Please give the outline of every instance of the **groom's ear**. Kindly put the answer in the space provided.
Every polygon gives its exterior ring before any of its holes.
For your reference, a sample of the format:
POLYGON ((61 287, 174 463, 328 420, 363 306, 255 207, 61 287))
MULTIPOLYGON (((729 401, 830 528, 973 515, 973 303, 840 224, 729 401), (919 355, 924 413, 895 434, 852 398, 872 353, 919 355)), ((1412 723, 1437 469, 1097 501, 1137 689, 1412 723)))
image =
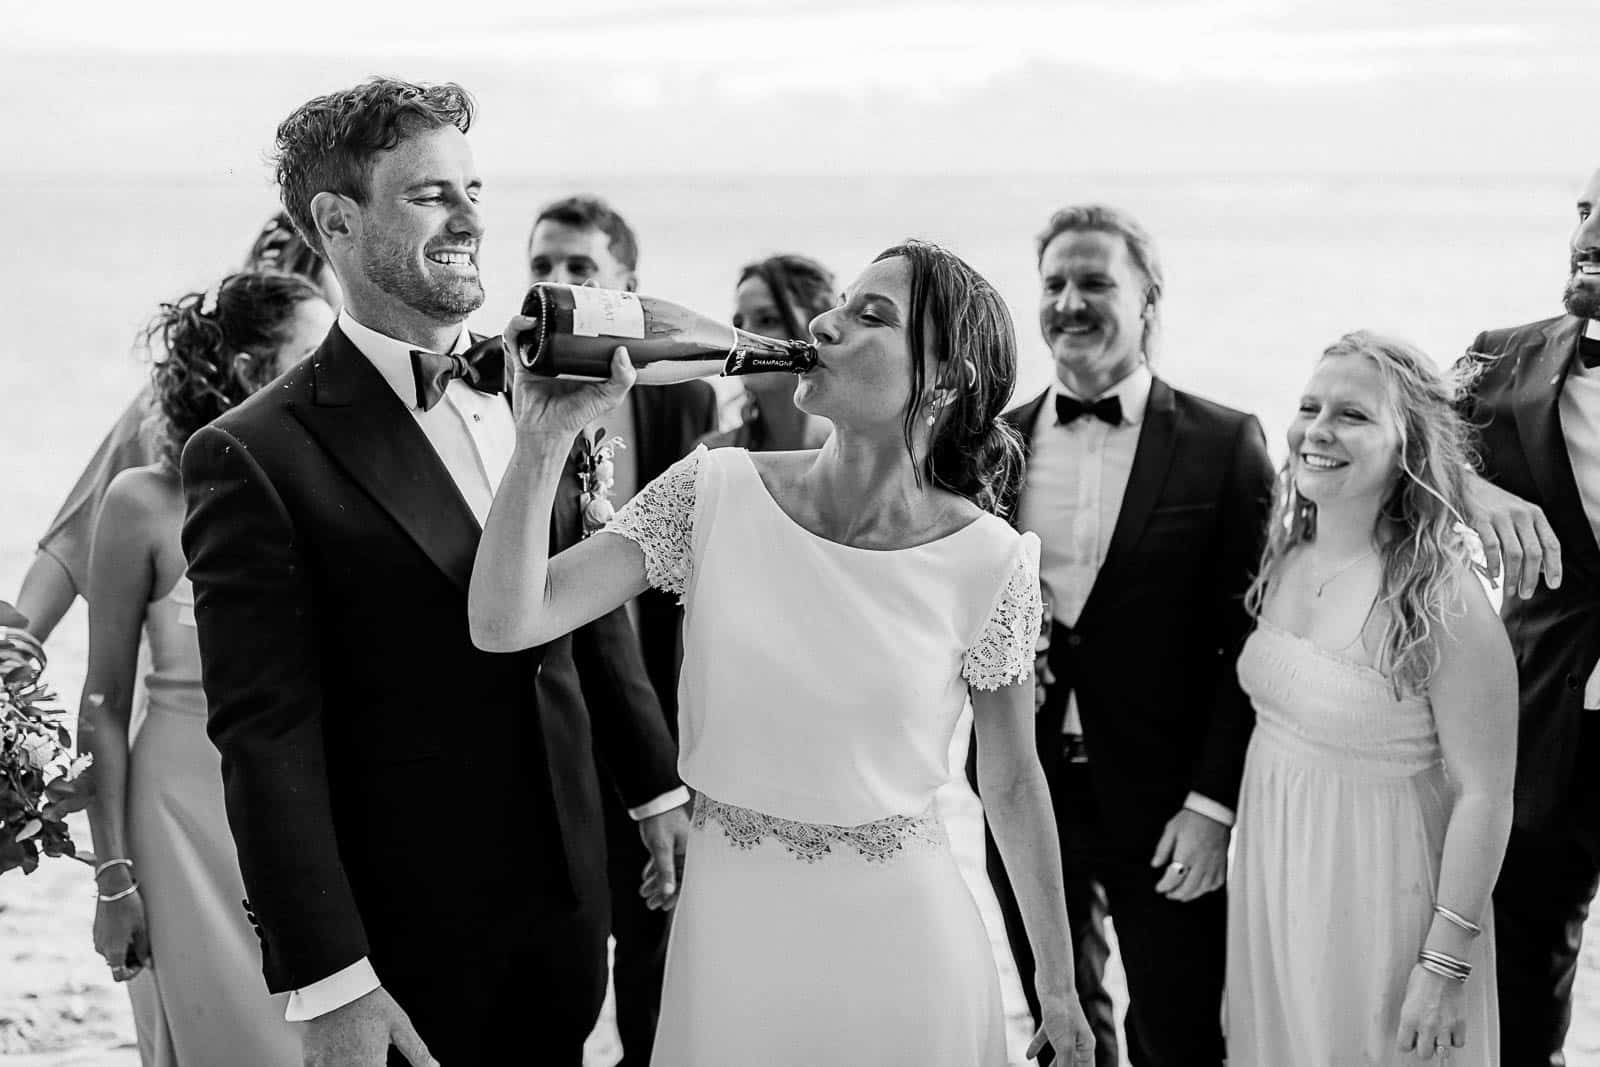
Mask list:
POLYGON ((312 198, 310 205, 310 214, 325 249, 347 241, 356 235, 359 229, 359 214, 354 203, 350 198, 328 191, 322 191, 312 198))

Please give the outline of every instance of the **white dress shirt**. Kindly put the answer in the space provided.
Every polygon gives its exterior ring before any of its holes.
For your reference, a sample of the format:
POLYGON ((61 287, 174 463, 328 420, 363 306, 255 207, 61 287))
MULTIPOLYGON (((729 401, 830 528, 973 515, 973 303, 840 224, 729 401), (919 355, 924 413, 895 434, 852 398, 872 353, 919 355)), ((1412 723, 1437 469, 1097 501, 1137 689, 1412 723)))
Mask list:
MULTIPOLYGON (((1585 514, 1596 537, 1600 541, 1600 368, 1588 369, 1575 359, 1568 375, 1558 404, 1560 422, 1576 484, 1585 514)), ((1592 340, 1600 340, 1600 322, 1590 320, 1586 327, 1586 336, 1592 340)))
MULTIPOLYGON (((1053 383, 1031 430, 1030 455, 1018 511, 1018 528, 1038 534, 1041 540, 1040 574, 1052 619, 1067 627, 1076 625, 1107 554, 1128 483, 1153 382, 1148 365, 1142 364, 1098 397, 1078 397, 1058 381, 1053 383), (1087 414, 1064 426, 1057 423, 1056 398, 1060 395, 1086 402, 1116 396, 1122 407, 1122 422, 1115 426, 1087 414)), ((1196 792, 1190 792, 1184 806, 1231 827, 1233 810, 1196 792)), ((1069 692, 1062 733, 1081 735, 1082 727, 1076 692, 1069 692)))
MULTIPOLYGON (((384 335, 357 322, 346 308, 338 316, 338 327, 378 371, 419 425, 481 527, 486 522, 492 501, 511 459, 516 440, 510 408, 502 395, 481 392, 458 378, 449 382, 439 403, 426 412, 417 406, 415 378, 410 355, 416 346, 384 335)), ((369 959, 365 957, 327 977, 291 993, 284 1017, 289 1021, 306 1021, 347 1005, 381 985, 369 959)), ((681 786, 628 813, 638 821, 689 802, 687 790, 681 786)), ((473 341, 464 327, 448 354, 464 354, 473 341)))
MULTIPOLYGON (((1571 466, 1585 514, 1597 540, 1600 541, 1600 368, 1588 369, 1579 360, 1570 369, 1558 408, 1571 466)), ((1595 699, 1592 685, 1586 685, 1584 706, 1585 710, 1600 710, 1600 700, 1595 699)), ((1592 341, 1600 341, 1600 321, 1591 320, 1586 323, 1585 336, 1592 341)))

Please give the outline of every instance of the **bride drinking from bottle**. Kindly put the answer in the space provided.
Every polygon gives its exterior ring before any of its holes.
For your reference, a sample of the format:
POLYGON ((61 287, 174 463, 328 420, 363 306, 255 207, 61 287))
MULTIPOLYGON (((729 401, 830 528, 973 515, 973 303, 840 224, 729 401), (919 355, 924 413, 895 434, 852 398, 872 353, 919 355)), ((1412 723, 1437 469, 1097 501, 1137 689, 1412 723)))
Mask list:
MULTIPOLYGON (((643 892, 661 907, 677 906, 653 1062, 659 1067, 873 1063, 999 1067, 1007 1062, 1002 1009, 989 939, 949 849, 933 796, 949 775, 948 745, 970 692, 986 812, 1017 891, 1036 955, 1043 1024, 1029 1055, 1050 1043, 1062 1063, 1089 1064, 1093 1040, 1076 998, 1056 832, 1034 741, 1033 656, 1041 616, 1037 538, 1018 533, 992 512, 1018 465, 1019 441, 997 418, 1012 391, 1016 362, 1013 327, 999 294, 957 256, 917 241, 880 254, 834 308, 811 322, 820 361, 797 380, 796 405, 832 421, 836 433, 818 450, 753 454, 741 449, 697 450, 647 486, 598 534, 550 560, 547 529, 563 461, 578 430, 618 403, 636 378, 625 350, 616 350, 607 382, 575 383, 519 370, 514 388, 518 442, 480 543, 468 600, 474 641, 503 652, 547 642, 653 586, 681 596, 686 609, 681 695, 681 776, 697 793, 684 871, 647 870, 643 892)), ((520 316, 506 328, 508 346, 533 324, 520 316)))

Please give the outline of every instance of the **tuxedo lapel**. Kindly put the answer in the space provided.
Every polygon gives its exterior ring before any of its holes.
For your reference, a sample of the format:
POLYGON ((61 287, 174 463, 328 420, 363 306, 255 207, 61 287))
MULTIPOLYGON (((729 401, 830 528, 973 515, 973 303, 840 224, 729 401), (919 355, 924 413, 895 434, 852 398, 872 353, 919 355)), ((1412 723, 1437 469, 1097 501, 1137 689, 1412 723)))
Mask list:
POLYGON ((1023 460, 1017 479, 1002 510, 1002 515, 1015 528, 1020 512, 1020 499, 1024 489, 1027 464, 1031 458, 1033 428, 1036 424, 1042 408, 1051 395, 1051 389, 1046 388, 1043 392, 1022 406, 1003 413, 1001 417, 1015 429, 1021 437, 1023 460))
POLYGON ((1102 590, 1115 583, 1118 569, 1127 560, 1145 527, 1166 483, 1176 445, 1176 415, 1173 390, 1158 377, 1153 382, 1128 481, 1106 555, 1079 618, 1087 618, 1103 595, 1102 590))
POLYGON ((335 326, 314 359, 310 401, 290 403, 291 411, 349 476, 384 509, 430 559, 463 592, 467 589, 481 529, 445 466, 414 419, 376 369, 335 326))
MULTIPOLYGON (((1521 350, 1515 367, 1513 409, 1518 435, 1544 508, 1553 525, 1562 530, 1580 530, 1590 534, 1589 547, 1594 548, 1592 531, 1582 505, 1560 419, 1559 405, 1561 393, 1576 357, 1583 320, 1569 315, 1550 324, 1544 331, 1542 344, 1521 350)), ((1595 552, 1579 553, 1568 550, 1563 556, 1570 560, 1595 557, 1595 552)))

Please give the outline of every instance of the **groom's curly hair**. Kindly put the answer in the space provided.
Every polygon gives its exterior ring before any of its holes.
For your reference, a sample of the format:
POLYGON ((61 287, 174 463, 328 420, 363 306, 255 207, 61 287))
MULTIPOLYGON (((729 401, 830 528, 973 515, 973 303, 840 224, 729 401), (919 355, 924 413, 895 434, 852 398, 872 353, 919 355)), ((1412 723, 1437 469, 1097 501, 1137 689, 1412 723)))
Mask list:
POLYGON ((284 209, 303 239, 317 254, 326 254, 309 208, 314 197, 322 191, 336 192, 363 204, 367 198, 371 168, 378 153, 390 150, 411 133, 451 125, 466 134, 474 117, 474 101, 467 91, 453 82, 427 86, 385 77, 373 77, 357 86, 314 98, 301 106, 279 125, 272 159, 284 209))

